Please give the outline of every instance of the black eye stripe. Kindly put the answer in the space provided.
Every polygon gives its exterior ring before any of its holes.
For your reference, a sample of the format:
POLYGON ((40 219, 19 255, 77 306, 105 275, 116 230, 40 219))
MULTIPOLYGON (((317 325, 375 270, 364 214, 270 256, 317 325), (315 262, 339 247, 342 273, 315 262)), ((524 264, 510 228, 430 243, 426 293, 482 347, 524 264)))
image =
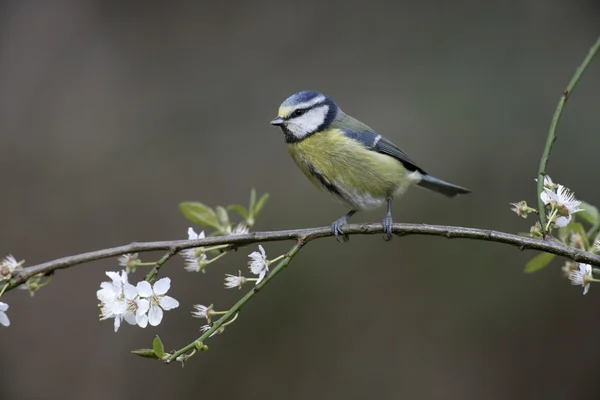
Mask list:
POLYGON ((324 103, 322 102, 318 103, 306 108, 299 108, 293 111, 290 115, 285 118, 285 120, 289 120, 303 115, 307 112, 318 107, 323 105, 324 103))
POLYGON ((285 119, 287 120, 302 116, 303 115, 309 110, 312 108, 312 107, 310 108, 300 108, 295 110, 286 118, 285 119))

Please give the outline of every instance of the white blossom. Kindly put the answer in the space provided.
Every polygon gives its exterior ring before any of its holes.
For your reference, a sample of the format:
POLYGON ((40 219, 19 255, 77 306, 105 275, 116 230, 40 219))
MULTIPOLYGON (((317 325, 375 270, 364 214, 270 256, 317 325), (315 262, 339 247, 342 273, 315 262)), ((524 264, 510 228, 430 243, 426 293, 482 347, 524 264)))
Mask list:
POLYGON ((0 325, 2 325, 8 327, 10 324, 10 322, 6 312, 9 307, 8 303, 0 302, 0 325))
POLYGON ((134 254, 125 254, 118 257, 118 261, 120 266, 124 267, 129 271, 134 271, 137 263, 139 261, 138 258, 138 254, 136 253, 134 254))
POLYGON ((147 327, 148 321, 149 301, 146 299, 139 296, 137 287, 127 283, 124 287, 124 295, 126 306, 123 317, 130 325, 137 325, 143 328, 147 327))
POLYGON ((118 331, 122 321, 145 328, 149 323, 154 326, 158 325, 162 319, 163 310, 169 310, 180 305, 176 300, 166 295, 170 287, 170 278, 162 278, 152 286, 146 281, 141 281, 135 286, 129 283, 126 271, 120 273, 114 272, 105 272, 111 278, 111 282, 101 282, 101 289, 97 291, 97 297, 100 301, 101 315, 101 320, 114 318, 114 331, 118 331))
POLYGON ((556 192, 544 186, 544 191, 539 195, 545 205, 549 205, 558 211, 558 218, 556 218, 555 223, 557 227, 565 227, 571 220, 572 214, 583 210, 578 207, 581 205, 581 201, 576 200, 574 194, 567 188, 559 184, 557 186, 556 192))
POLYGON ((544 188, 544 192, 541 193, 541 198, 545 205, 554 205, 558 208, 565 209, 570 213, 574 213, 582 210, 578 208, 581 202, 575 199, 574 193, 570 192, 570 190, 562 185, 559 184, 555 192, 547 188, 544 188))
POLYGON ((269 264, 266 257, 266 253, 262 245, 259 245, 260 252, 255 251, 249 255, 251 260, 249 263, 249 268, 252 273, 259 276, 256 282, 257 286, 264 278, 266 274, 269 270, 268 268, 269 264))
POLYGON ((584 295, 589 291, 590 283, 593 278, 591 265, 582 263, 579 263, 578 270, 572 270, 569 275, 570 280, 572 285, 579 285, 583 286, 583 293, 584 295))
POLYGON ((16 261, 16 259, 11 255, 9 255, 5 257, 6 258, 2 261, 2 265, 7 267, 13 271, 19 267, 20 265, 20 263, 16 261))
POLYGON ((241 275, 241 271, 237 271, 239 272, 239 276, 228 274, 226 274, 224 286, 229 289, 238 287, 237 288, 241 289, 242 286, 247 282, 247 278, 241 275))
POLYGON ((167 292, 170 288, 170 278, 162 278, 154 283, 152 286, 146 281, 139 282, 136 287, 139 296, 148 300, 149 302, 148 321, 150 325, 155 326, 159 325, 163 317, 163 310, 166 311, 173 309, 179 306, 179 302, 175 299, 166 295, 167 292))
POLYGON ((0 263, 0 279, 7 280, 11 279, 13 272, 17 269, 21 267, 21 263, 17 262, 15 258, 11 255, 7 255, 0 263))
POLYGON ((97 291, 97 297, 101 304, 99 305, 101 310, 101 320, 112 318, 115 318, 114 327, 115 333, 119 328, 122 320, 127 309, 127 305, 125 301, 124 286, 128 284, 128 279, 126 271, 120 273, 109 271, 105 273, 111 280, 111 282, 101 282, 101 289, 97 291))
POLYGON ((197 304, 193 306, 196 311, 192 311, 192 313, 193 317, 198 318, 206 318, 208 321, 212 315, 212 310, 213 312, 212 306, 206 306, 198 304, 197 304))
MULTIPOLYGON (((193 248, 182 250, 179 254, 184 258, 185 264, 186 262, 185 270, 192 272, 201 272, 204 263, 207 259, 206 254, 202 250, 202 246, 197 248, 193 248)), ((188 230, 188 240, 204 239, 205 235, 204 230, 198 235, 191 226, 188 230)))

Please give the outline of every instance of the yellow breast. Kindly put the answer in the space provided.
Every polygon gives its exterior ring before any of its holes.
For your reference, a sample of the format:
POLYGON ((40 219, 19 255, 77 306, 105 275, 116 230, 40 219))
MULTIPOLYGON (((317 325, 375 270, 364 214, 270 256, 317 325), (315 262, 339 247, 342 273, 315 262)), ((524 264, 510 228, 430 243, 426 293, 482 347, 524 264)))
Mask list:
POLYGON ((379 207, 385 203, 388 197, 397 197, 418 180, 397 160, 389 156, 368 149, 358 142, 345 136, 343 132, 337 129, 331 129, 316 133, 299 142, 289 144, 289 151, 298 166, 316 186, 331 193, 355 209, 367 209, 379 207))

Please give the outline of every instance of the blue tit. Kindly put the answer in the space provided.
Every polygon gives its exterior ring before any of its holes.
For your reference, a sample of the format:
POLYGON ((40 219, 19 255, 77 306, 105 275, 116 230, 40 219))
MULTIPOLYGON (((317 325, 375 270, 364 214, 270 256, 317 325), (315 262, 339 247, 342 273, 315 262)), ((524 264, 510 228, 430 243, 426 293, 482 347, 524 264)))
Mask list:
POLYGON ((444 181, 428 174, 395 145, 366 125, 344 113, 330 97, 314 91, 301 91, 286 99, 280 106, 277 117, 271 121, 272 125, 280 127, 283 133, 291 155, 295 162, 305 175, 317 186, 351 209, 332 224, 332 232, 339 241, 341 234, 346 242, 349 237, 343 233, 343 227, 358 210, 367 210, 387 205, 387 213, 383 221, 383 225, 386 241, 392 238, 392 220, 391 205, 393 200, 401 196, 413 185, 417 185, 449 197, 469 193, 468 189, 444 181))

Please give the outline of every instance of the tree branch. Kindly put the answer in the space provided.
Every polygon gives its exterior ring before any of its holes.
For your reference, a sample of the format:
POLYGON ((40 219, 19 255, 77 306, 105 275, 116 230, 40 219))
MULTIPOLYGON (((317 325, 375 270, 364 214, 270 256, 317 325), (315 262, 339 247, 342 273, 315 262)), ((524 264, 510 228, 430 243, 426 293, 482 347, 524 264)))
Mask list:
MULTIPOLYGON (((243 235, 234 235, 214 237, 191 241, 187 240, 148 242, 133 243, 117 247, 90 252, 62 258, 26 268, 15 272, 10 288, 18 286, 37 274, 49 275, 57 270, 72 267, 83 263, 118 256, 123 254, 161 250, 168 250, 170 256, 188 248, 229 244, 235 247, 264 242, 292 240, 299 240, 305 243, 313 240, 332 236, 331 227, 318 227, 305 229, 264 232, 255 232, 243 235)), ((567 246, 551 239, 544 240, 536 239, 490 230, 463 227, 417 224, 409 224, 395 223, 393 227, 393 233, 399 236, 416 235, 425 235, 478 240, 497 242, 515 246, 522 250, 526 249, 543 251, 565 257, 577 262, 582 262, 600 267, 600 256, 583 250, 567 246)), ((378 223, 354 224, 345 226, 344 232, 350 235, 383 233, 382 225, 378 223)))

